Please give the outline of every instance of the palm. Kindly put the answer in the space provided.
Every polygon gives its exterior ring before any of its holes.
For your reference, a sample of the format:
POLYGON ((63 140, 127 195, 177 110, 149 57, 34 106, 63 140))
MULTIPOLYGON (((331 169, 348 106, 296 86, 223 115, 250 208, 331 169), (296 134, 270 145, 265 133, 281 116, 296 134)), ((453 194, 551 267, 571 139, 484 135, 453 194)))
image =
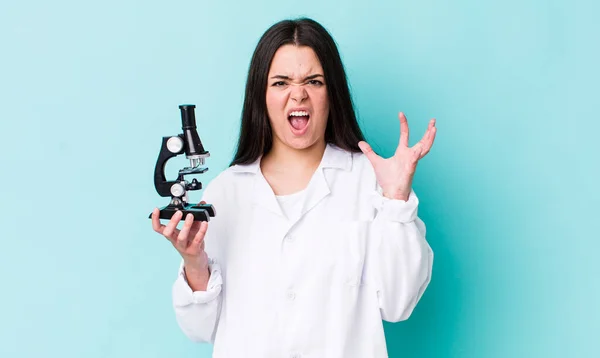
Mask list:
POLYGON ((400 137, 399 144, 393 156, 389 158, 383 158, 375 153, 367 142, 362 141, 358 144, 371 163, 379 184, 383 189, 384 193, 398 198, 407 199, 412 185, 412 179, 414 175, 418 161, 426 155, 432 147, 436 132, 435 119, 431 120, 426 132, 420 141, 411 147, 408 146, 409 138, 409 130, 407 120, 404 114, 400 112, 399 116, 400 122, 400 137))
MULTIPOLYGON (((204 239, 208 226, 208 221, 198 222, 194 221, 192 216, 187 217, 181 230, 176 228, 182 218, 182 211, 177 211, 166 225, 161 224, 159 220, 159 209, 155 208, 152 215, 152 224, 154 230, 167 238, 180 254, 187 263, 194 263, 201 267, 206 266, 208 258, 205 250, 205 244, 204 239)), ((204 204, 207 202, 201 201, 200 204, 204 204)))

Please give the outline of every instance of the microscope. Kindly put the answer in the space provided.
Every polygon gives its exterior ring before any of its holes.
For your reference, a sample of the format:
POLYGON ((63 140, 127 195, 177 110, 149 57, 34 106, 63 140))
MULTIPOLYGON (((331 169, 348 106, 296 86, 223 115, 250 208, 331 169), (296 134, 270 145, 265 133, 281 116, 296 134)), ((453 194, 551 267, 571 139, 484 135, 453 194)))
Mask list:
POLYGON ((183 176, 204 173, 209 169, 204 166, 205 158, 209 157, 210 153, 204 149, 196 129, 195 112, 195 105, 187 104, 180 106, 183 133, 178 135, 163 137, 161 147, 155 167, 154 182, 156 190, 161 197, 171 197, 170 203, 160 209, 159 219, 169 219, 178 211, 182 211, 184 220, 188 213, 194 215, 194 221, 209 221, 216 213, 214 207, 210 204, 188 204, 188 191, 202 189, 202 184, 195 178, 190 182, 185 180, 183 176), (190 166, 179 170, 177 180, 167 181, 165 174, 165 166, 168 160, 184 153, 190 161, 190 166))

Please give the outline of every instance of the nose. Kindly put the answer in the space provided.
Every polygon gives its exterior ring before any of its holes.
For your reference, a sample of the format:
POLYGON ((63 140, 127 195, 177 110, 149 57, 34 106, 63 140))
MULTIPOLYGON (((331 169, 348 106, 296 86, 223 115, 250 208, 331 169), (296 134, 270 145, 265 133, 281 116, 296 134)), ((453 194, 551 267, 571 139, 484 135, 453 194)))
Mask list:
POLYGON ((301 102, 307 98, 308 94, 304 87, 301 85, 297 86, 292 86, 291 93, 291 99, 297 102, 301 102))

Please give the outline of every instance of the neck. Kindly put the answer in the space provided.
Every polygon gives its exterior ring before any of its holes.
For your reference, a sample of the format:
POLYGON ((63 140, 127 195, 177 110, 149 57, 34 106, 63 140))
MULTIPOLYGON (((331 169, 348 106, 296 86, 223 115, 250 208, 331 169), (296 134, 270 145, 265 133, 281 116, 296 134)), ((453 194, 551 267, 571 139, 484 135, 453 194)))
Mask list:
POLYGON ((277 168, 277 171, 283 171, 289 173, 298 173, 308 170, 315 171, 321 161, 326 147, 325 141, 320 141, 307 148, 301 149, 295 149, 287 146, 275 140, 271 149, 265 156, 262 161, 261 166, 265 164, 271 168, 277 168))

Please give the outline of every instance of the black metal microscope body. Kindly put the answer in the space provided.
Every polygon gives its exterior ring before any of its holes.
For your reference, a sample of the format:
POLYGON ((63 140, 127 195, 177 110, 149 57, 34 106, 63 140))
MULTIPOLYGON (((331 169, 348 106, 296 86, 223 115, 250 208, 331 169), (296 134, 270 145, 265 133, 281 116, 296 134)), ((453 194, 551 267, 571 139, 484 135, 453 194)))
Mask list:
POLYGON ((212 204, 189 204, 188 199, 188 191, 202 189, 202 184, 195 177, 190 183, 184 179, 184 175, 201 174, 209 169, 203 166, 206 158, 210 156, 209 152, 204 149, 196 129, 195 112, 195 105, 180 105, 181 116, 183 133, 178 135, 163 137, 160 152, 155 166, 154 181, 156 190, 161 197, 171 197, 170 203, 160 209, 160 219, 169 219, 178 211, 182 211, 184 220, 188 212, 194 215, 194 221, 208 221, 217 214, 212 204), (165 175, 165 165, 168 160, 184 153, 190 161, 190 167, 186 167, 180 170, 177 179, 172 181, 167 181, 165 175))

